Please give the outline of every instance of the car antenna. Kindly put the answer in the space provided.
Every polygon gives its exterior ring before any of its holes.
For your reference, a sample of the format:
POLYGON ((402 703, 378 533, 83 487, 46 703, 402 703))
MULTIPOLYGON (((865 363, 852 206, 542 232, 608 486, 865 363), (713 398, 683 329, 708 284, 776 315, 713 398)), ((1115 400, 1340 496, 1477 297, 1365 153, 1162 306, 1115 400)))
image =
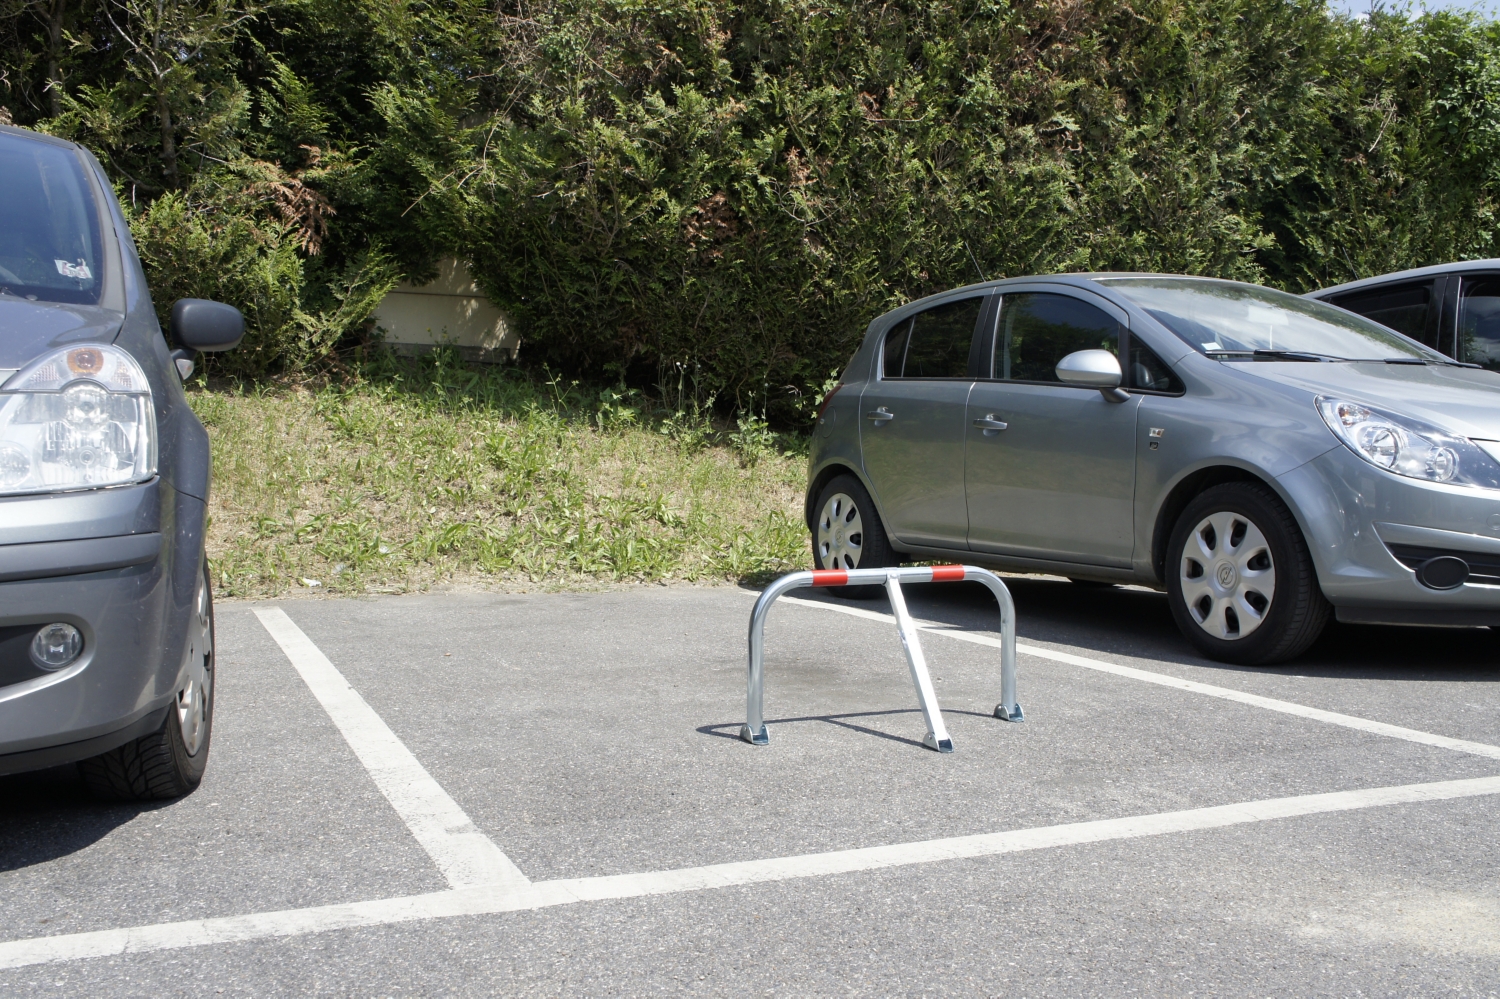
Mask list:
POLYGON ((961 237, 963 243, 972 263, 982 282, 986 282, 988 279, 985 275, 968 243, 966 238, 961 237))

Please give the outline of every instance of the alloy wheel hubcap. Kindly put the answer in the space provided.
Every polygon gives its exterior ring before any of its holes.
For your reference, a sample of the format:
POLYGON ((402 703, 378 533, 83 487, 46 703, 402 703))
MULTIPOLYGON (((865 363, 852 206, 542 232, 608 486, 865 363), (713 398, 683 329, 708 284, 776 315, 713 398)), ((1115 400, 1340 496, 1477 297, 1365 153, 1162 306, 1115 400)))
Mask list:
POLYGON ((852 498, 843 493, 835 493, 825 503, 817 523, 817 549, 821 567, 827 569, 853 569, 858 567, 862 553, 863 536, 861 515, 852 498))
POLYGON ((1182 594, 1190 615, 1207 633, 1225 641, 1246 638, 1262 624, 1271 607, 1275 591, 1274 565, 1264 533, 1251 521, 1239 513, 1217 512, 1201 520, 1186 540, 1179 569, 1182 594))
POLYGON ((209 706, 212 694, 213 634, 208 583, 205 579, 200 581, 186 657, 187 661, 187 681, 177 696, 177 709, 183 741, 189 755, 195 755, 201 747, 207 732, 209 706))

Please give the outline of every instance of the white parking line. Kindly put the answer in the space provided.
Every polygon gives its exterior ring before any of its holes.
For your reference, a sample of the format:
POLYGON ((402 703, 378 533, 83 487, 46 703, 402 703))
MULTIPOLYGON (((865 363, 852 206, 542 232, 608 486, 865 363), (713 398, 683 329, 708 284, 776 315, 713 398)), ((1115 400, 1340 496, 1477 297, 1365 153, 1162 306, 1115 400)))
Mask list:
MULTIPOLYGON (((1018 643, 1016 652, 1128 678, 1200 694, 1387 737, 1493 759, 1500 759, 1500 746, 1453 738, 1316 708, 1291 702, 1112 663, 1106 661, 1031 645, 1018 643)), ((779 601, 895 624, 895 617, 880 612, 799 598, 782 596, 779 601)), ((983 634, 961 630, 936 622, 918 621, 920 630, 999 649, 1002 640, 983 634)))
POLYGON ((482 833, 321 651, 279 607, 253 609, 257 617, 288 657, 382 792, 452 887, 529 884, 529 880, 489 838, 482 833))
POLYGON ((1289 797, 1163 813, 841 851, 656 872, 550 881, 535 884, 491 885, 369 901, 0 942, 0 969, 107 956, 240 942, 451 917, 530 910, 589 901, 633 898, 852 873, 943 861, 1221 828, 1318 814, 1500 794, 1499 776, 1289 797))

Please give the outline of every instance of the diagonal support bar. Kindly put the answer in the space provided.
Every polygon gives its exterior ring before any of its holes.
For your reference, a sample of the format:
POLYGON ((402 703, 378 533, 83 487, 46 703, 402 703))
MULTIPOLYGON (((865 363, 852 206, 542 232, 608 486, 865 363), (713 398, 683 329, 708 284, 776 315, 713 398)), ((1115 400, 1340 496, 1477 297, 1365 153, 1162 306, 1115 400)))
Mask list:
POLYGON ((886 587, 917 696, 927 727, 927 733, 923 741, 924 745, 941 753, 953 752, 953 742, 945 727, 919 641, 918 631, 909 614, 898 576, 887 576, 886 587))
POLYGON ((945 728, 918 638, 918 630, 907 609, 900 583, 974 581, 985 585, 996 598, 1001 618, 1001 700, 993 712, 997 719, 1020 722, 1025 719, 1016 698, 1015 617, 1013 601, 1003 582, 993 572, 973 566, 952 566, 807 571, 788 574, 774 581, 759 595, 751 615, 748 640, 747 717, 739 738, 754 745, 768 745, 768 734, 764 720, 764 623, 772 604, 783 594, 796 588, 855 585, 885 585, 889 594, 914 685, 929 730, 923 743, 940 752, 952 752, 952 741, 945 728))

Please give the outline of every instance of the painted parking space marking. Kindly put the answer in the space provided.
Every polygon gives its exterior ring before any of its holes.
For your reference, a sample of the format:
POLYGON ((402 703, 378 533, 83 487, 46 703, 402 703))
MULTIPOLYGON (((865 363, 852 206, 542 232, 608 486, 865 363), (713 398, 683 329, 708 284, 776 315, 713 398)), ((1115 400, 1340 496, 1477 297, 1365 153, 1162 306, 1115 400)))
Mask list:
POLYGON ((453 888, 529 884, 529 880, 446 792, 338 670, 280 607, 254 608, 254 613, 294 666, 381 791, 453 888))
MULTIPOLYGON (((1492 759, 1500 759, 1500 746, 1453 738, 1232 689, 1108 662, 1104 660, 1017 642, 1018 653, 1252 706, 1382 736, 1492 759)), ((999 649, 1002 641, 989 635, 963 630, 937 622, 918 621, 919 630, 963 641, 999 649)), ((779 602, 841 613, 894 624, 894 617, 880 612, 794 597, 782 597, 779 602)))
POLYGON ((411 896, 0 942, 0 969, 112 956, 293 937, 336 930, 537 909, 594 901, 636 898, 837 875, 1054 848, 1207 830, 1314 815, 1407 804, 1419 804, 1500 794, 1500 776, 1494 776, 1269 799, 1187 810, 856 849, 664 871, 526 883, 484 885, 411 896))

